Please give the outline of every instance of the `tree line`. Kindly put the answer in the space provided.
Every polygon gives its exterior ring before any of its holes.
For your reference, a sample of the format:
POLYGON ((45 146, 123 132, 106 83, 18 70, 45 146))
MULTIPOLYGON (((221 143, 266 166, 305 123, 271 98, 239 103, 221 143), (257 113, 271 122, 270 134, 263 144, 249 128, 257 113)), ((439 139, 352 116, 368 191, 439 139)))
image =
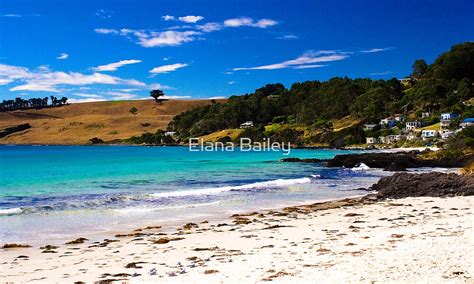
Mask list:
POLYGON ((271 123, 293 124, 302 125, 311 129, 320 130, 318 135, 308 138, 315 142, 329 142, 333 141, 357 143, 364 141, 364 135, 360 125, 339 134, 346 136, 341 139, 333 135, 331 120, 343 118, 349 115, 363 123, 378 123, 382 118, 395 114, 413 114, 423 112, 439 113, 444 112, 454 112, 470 118, 474 115, 474 106, 464 103, 473 97, 474 65, 474 43, 469 42, 453 46, 451 50, 439 56, 431 66, 421 59, 416 61, 412 66, 413 72, 404 81, 394 78, 387 80, 374 80, 367 78, 351 79, 347 77, 338 77, 325 81, 310 81, 294 84, 288 89, 281 84, 270 84, 258 89, 254 93, 230 97, 225 103, 215 103, 184 112, 174 117, 168 126, 168 130, 176 131, 179 138, 197 137, 228 128, 238 128, 240 124, 246 121, 253 121, 256 129, 271 123))
POLYGON ((54 96, 49 96, 51 97, 23 99, 18 97, 13 100, 3 100, 0 104, 0 111, 11 111, 15 110, 34 109, 39 109, 43 108, 61 106, 66 104, 68 99, 67 97, 58 98, 54 96), (49 99, 51 99, 51 103, 48 104, 49 99))

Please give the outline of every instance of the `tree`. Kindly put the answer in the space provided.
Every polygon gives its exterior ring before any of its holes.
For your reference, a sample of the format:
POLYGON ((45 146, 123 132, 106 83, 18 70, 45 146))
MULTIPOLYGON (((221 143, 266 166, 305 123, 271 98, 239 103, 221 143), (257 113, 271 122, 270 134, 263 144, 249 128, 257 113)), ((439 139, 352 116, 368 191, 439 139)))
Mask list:
POLYGON ((422 59, 418 59, 417 61, 416 59, 412 67, 412 76, 416 78, 420 78, 427 71, 428 67, 427 63, 422 59))
POLYGON ((159 98, 165 95, 163 91, 161 90, 153 90, 150 92, 150 96, 154 98, 156 102, 161 102, 161 100, 159 98))
POLYGON ((135 122, 135 118, 138 112, 138 109, 135 107, 131 107, 133 108, 130 108, 129 112, 133 115, 134 119, 134 123, 135 122))

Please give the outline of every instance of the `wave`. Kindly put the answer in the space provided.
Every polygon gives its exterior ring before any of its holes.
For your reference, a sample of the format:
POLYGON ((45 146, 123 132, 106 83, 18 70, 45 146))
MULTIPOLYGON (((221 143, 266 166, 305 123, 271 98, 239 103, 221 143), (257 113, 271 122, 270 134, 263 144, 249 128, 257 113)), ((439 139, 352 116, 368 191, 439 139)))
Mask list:
POLYGON ((212 202, 195 204, 179 205, 175 206, 155 207, 137 207, 118 209, 113 209, 114 212, 123 214, 134 213, 145 213, 149 212, 166 210, 173 209, 179 209, 192 208, 201 207, 219 204, 221 202, 219 201, 215 201, 217 202, 212 202))
POLYGON ((234 191, 242 191, 262 188, 266 188, 283 187, 297 184, 301 184, 310 183, 311 179, 307 177, 303 178, 293 179, 280 179, 262 182, 258 182, 254 183, 241 185, 237 186, 229 186, 209 188, 205 188, 193 190, 187 190, 155 193, 151 194, 152 197, 157 198, 182 197, 189 196, 214 195, 225 192, 234 191))
POLYGON ((13 215, 20 214, 24 211, 20 208, 11 208, 7 209, 0 209, 0 216, 5 215, 13 215))
POLYGON ((351 169, 353 171, 363 171, 370 170, 371 168, 365 164, 364 163, 360 163, 358 166, 351 169))

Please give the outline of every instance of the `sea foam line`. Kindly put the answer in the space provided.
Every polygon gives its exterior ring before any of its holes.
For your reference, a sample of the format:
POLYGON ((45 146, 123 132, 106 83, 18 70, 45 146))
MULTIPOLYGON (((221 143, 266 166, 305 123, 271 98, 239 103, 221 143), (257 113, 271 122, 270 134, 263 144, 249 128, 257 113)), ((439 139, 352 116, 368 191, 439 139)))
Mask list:
POLYGON ((225 192, 242 190, 246 190, 262 188, 275 187, 283 187, 291 185, 300 184, 310 183, 311 179, 307 177, 303 178, 293 179, 280 179, 262 182, 259 182, 237 186, 229 186, 210 188, 205 188, 193 190, 188 190, 154 193, 150 195, 155 198, 176 197, 192 196, 207 195, 214 195, 225 192))

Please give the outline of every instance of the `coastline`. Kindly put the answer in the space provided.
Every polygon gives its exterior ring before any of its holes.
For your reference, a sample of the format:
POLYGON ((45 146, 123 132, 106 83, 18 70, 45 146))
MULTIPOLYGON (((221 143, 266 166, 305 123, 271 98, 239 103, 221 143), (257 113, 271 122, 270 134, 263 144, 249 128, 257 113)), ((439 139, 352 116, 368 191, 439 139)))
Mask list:
POLYGON ((198 223, 189 223, 180 228, 158 228, 161 224, 136 229, 101 241, 76 239, 74 244, 55 246, 9 249, 2 249, 2 281, 35 281, 42 282, 120 280, 177 282, 196 281, 203 278, 213 283, 227 280, 253 282, 269 280, 310 282, 314 277, 336 281, 432 281, 439 282, 447 280, 461 282, 472 277, 472 254, 468 248, 472 246, 472 220, 474 196, 445 198, 433 197, 374 200, 360 197, 287 207, 281 209, 237 214, 228 217, 226 221, 202 220, 198 223), (359 269, 352 271, 348 268, 357 263, 359 269), (397 260, 396 268, 392 265, 397 260))

